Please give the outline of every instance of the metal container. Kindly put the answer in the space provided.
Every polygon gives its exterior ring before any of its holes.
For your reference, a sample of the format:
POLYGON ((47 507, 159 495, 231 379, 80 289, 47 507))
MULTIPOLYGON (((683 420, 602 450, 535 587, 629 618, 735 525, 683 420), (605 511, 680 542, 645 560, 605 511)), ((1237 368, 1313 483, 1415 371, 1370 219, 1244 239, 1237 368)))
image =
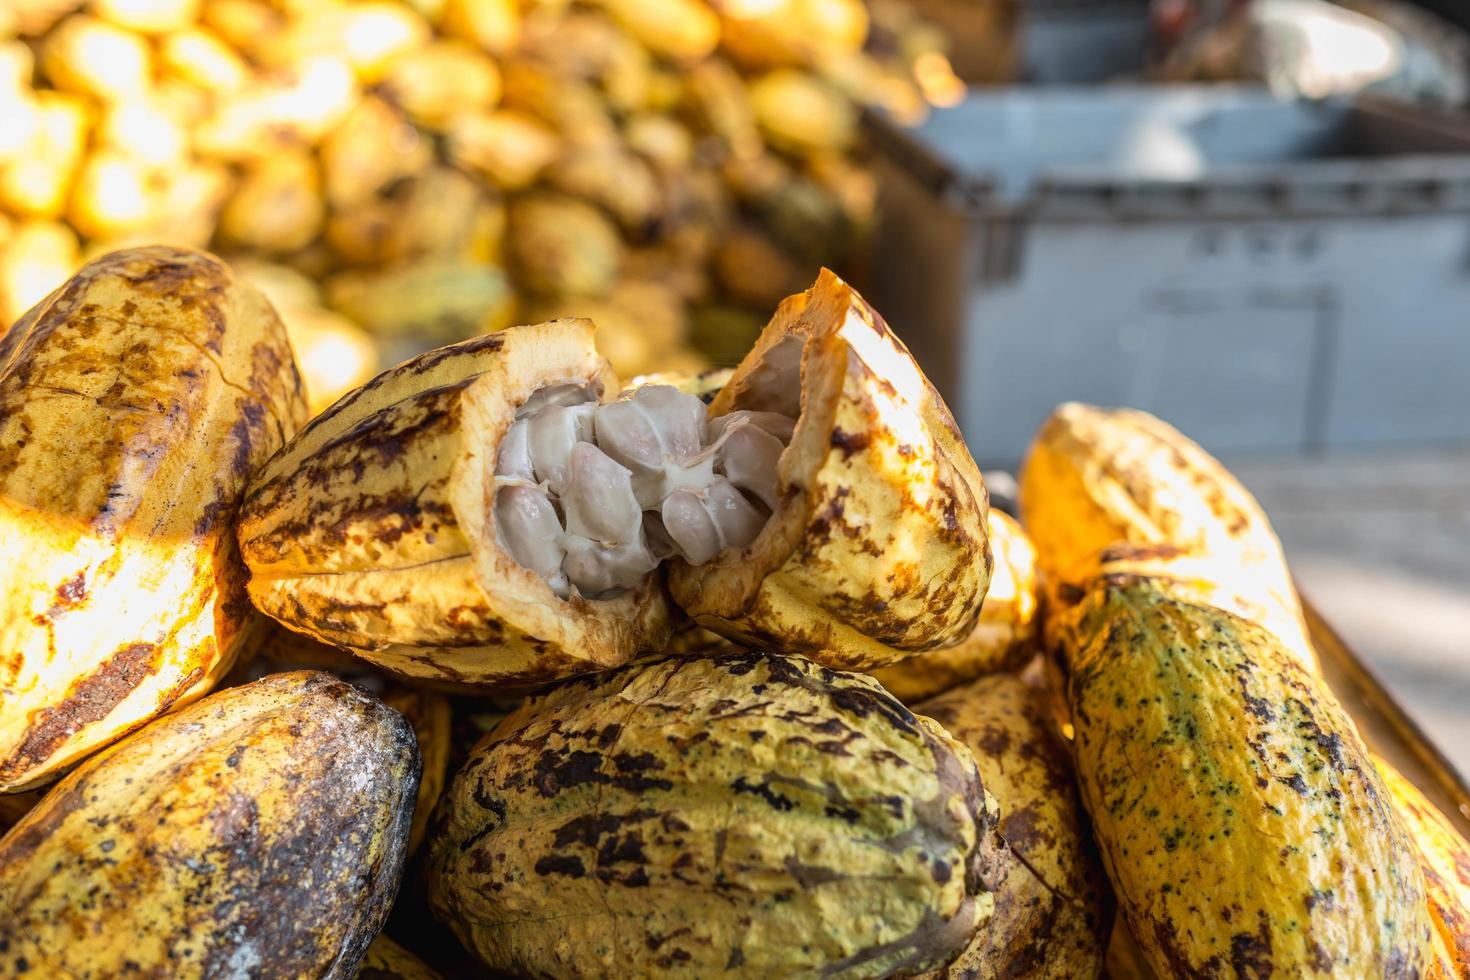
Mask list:
POLYGON ((1369 101, 1283 101, 1258 88, 1230 86, 980 90, 912 130, 870 117, 881 182, 880 226, 871 263, 870 297, 902 334, 945 394, 981 464, 1012 464, 1050 409, 1068 399, 1145 408, 1171 421, 1216 453, 1307 452, 1330 448, 1470 438, 1470 144, 1467 122, 1369 101))

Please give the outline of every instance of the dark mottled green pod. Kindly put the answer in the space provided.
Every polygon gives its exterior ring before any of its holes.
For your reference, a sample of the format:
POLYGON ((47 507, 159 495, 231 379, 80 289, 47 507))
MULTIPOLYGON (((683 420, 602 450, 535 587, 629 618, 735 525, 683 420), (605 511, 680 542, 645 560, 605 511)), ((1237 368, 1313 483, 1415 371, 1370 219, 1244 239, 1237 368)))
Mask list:
POLYGON ((993 889, 1005 870, 993 799, 984 790, 972 755, 931 720, 912 714, 869 677, 820 667, 801 658, 741 653, 647 661, 567 682, 529 699, 482 743, 448 789, 430 830, 429 903, 466 945, 492 967, 539 976, 889 976, 941 965, 956 954, 993 911, 993 889))

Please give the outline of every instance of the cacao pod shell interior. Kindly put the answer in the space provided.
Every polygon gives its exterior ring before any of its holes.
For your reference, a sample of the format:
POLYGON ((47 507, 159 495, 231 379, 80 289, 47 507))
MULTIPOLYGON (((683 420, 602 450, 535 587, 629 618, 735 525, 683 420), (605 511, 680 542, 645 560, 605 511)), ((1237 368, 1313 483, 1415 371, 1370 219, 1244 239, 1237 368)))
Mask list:
POLYGON ((740 643, 803 655, 843 670, 875 667, 961 641, 972 632, 990 579, 992 556, 986 530, 988 503, 984 484, 948 410, 903 345, 874 310, 847 284, 826 270, 812 288, 783 302, 751 351, 709 408, 712 418, 740 409, 777 412, 798 419, 793 439, 779 462, 779 504, 770 521, 749 548, 728 550, 702 566, 673 562, 669 578, 673 599, 701 625, 740 643))
POLYGON ((487 689, 526 687, 568 675, 615 666, 664 643, 671 628, 668 605, 657 577, 615 599, 558 598, 543 579, 501 549, 491 514, 498 447, 522 403, 543 386, 573 382, 589 383, 603 399, 617 396, 617 379, 593 345, 593 328, 588 320, 568 319, 506 330, 420 355, 358 388, 310 423, 262 470, 250 489, 238 530, 250 577, 250 594, 258 608, 293 629, 353 650, 376 665, 407 676, 487 689))

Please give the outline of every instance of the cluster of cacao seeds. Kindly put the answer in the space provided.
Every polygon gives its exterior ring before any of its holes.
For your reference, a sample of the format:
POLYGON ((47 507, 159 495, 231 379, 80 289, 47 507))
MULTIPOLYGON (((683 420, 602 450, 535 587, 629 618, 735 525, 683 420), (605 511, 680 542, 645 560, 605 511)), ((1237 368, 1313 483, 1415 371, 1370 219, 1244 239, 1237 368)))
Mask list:
POLYGON ((853 152, 856 106, 877 103, 912 114, 925 104, 917 78, 933 79, 938 35, 893 6, 868 9, 862 0, 781 0, 771 3, 648 0, 10 0, 0 11, 0 325, 8 324, 69 276, 81 260, 128 245, 150 242, 214 249, 266 289, 289 323, 317 406, 408 354, 510 324, 566 315, 588 315, 599 325, 599 343, 623 377, 739 357, 775 301, 809 283, 819 265, 839 262, 872 215, 874 182, 853 152))
POLYGON ((778 461, 793 433, 794 420, 776 413, 739 411, 707 420, 703 401, 667 385, 645 385, 601 406, 583 385, 557 385, 539 390, 523 405, 501 443, 496 467, 497 489, 495 516, 500 540, 519 563, 539 573, 564 598, 572 588, 591 598, 636 587, 666 558, 677 555, 691 564, 702 564, 728 548, 743 548, 755 539, 776 506, 778 461))

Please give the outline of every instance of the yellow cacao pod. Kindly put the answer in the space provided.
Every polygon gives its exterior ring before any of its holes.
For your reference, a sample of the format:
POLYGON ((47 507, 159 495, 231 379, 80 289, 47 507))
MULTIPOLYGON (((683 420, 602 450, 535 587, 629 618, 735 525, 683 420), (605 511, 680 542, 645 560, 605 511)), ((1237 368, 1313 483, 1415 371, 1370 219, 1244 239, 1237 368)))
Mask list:
POLYGON ((442 980, 441 975, 405 949, 384 935, 380 935, 370 944, 357 974, 358 980, 442 980))
POLYGON ((159 49, 160 67, 165 74, 210 92, 227 92, 240 88, 249 79, 249 69, 239 55, 214 33, 202 26, 187 30, 169 33, 161 39, 159 49))
POLYGON ((447 696, 436 692, 393 686, 383 693, 382 698, 385 704, 402 714, 413 728, 421 760, 421 774, 417 790, 407 848, 409 855, 415 854, 423 840, 430 816, 444 789, 448 774, 451 726, 451 707, 447 696))
POLYGON ((85 14, 75 14, 65 20, 46 36, 41 51, 41 68, 51 83, 63 90, 95 98, 103 102, 141 96, 146 92, 152 72, 152 55, 147 42, 136 34, 85 14))
POLYGON ((1052 726, 1038 692, 1020 678, 1005 673, 988 676, 917 705, 916 710, 937 722, 973 752, 983 784, 997 800, 1001 816, 998 831, 1013 859, 1008 875, 995 891, 996 913, 953 963, 929 976, 931 980, 1036 980, 1043 978, 1096 978, 1100 975, 1113 919, 1112 897, 1076 791, 1071 754, 1052 726))
POLYGON ((76 172, 82 162, 93 114, 82 97, 64 93, 43 91, 36 94, 36 125, 29 139, 12 162, 0 170, 0 205, 19 216, 37 218, 56 218, 62 213, 76 172))
POLYGON ((617 282, 624 248, 616 227, 595 207, 577 199, 558 194, 539 192, 516 199, 511 203, 508 214, 508 243, 511 265, 519 284, 531 291, 548 295, 599 296, 610 290, 617 282))
POLYGON ((1425 880, 1429 912, 1446 947, 1447 955, 1453 966, 1450 976, 1462 980, 1470 977, 1470 844, 1417 788, 1385 760, 1375 757, 1374 761, 1388 788, 1394 807, 1416 846, 1425 880))
POLYGON ((888 690, 908 705, 977 677, 1020 667, 1039 649, 1039 610, 1034 549, 1017 522, 1007 515, 992 509, 988 515, 988 535, 994 557, 992 574, 979 619, 970 635, 958 645, 919 654, 894 664, 870 671, 888 690))
POLYGON ((448 131, 448 156, 455 164, 505 190, 518 190, 534 182, 543 170, 557 158, 561 149, 561 140, 553 129, 530 114, 507 109, 484 113, 464 113, 456 116, 448 131))
POLYGON ((298 153, 273 156, 261 161, 244 175, 220 214, 219 233, 223 240, 235 246, 273 253, 290 252, 307 244, 318 235, 326 212, 316 160, 306 154, 298 153))
POLYGON ((482 52, 466 43, 452 39, 435 41, 400 56, 389 65, 382 85, 387 97, 420 124, 433 129, 443 128, 460 112, 488 109, 499 99, 501 84, 500 75, 495 64, 482 52))
POLYGON ((93 261, 19 321, 4 338, 0 396, 0 545, 7 557, 3 565, 5 677, 0 693, 0 791, 39 784, 157 714, 204 695, 230 667, 252 621, 231 522, 249 477, 305 418, 305 402, 284 329, 265 300, 208 255, 159 247, 118 252, 93 261))
POLYGON ((1039 430, 1019 474, 1021 519, 1037 548, 1039 566, 1057 608, 1072 602, 1106 560, 1118 569, 1171 580, 1182 593, 1232 610, 1271 629, 1313 671, 1316 661, 1306 630, 1298 598, 1280 544, 1262 508, 1246 488, 1215 459, 1168 424, 1144 412, 1124 409, 1111 410, 1075 403, 1060 406, 1039 430))
POLYGON ((1179 600, 1146 576, 1115 575, 1097 579, 1082 602, 1067 613, 1060 635, 1070 671, 1068 687, 1080 787, 1121 909, 1150 966, 1162 976, 1207 974, 1227 962, 1238 971, 1309 977, 1427 974, 1438 953, 1416 851, 1352 722, 1322 681, 1307 671, 1276 635, 1220 609, 1179 600))
POLYGON ((577 379, 610 400, 620 390, 615 377, 593 345, 590 321, 565 320, 510 329, 424 354, 400 365, 344 397, 306 428, 258 475, 242 512, 238 537, 251 574, 250 593, 258 608, 297 631, 354 651, 385 669, 411 677, 504 690, 616 665, 665 642, 670 628, 668 605, 656 579, 613 599, 559 599, 542 577, 522 566, 498 545, 488 502, 499 445, 519 406, 541 387, 577 379))
POLYGON ((64 224, 51 222, 26 222, 15 227, 0 257, 0 321, 7 325, 12 324, 54 290, 65 282, 80 263, 80 246, 75 232, 64 224))
POLYGON ((972 632, 989 582, 992 559, 986 528, 988 501, 982 479, 945 404, 884 320, 847 284, 826 270, 809 291, 786 299, 710 408, 711 417, 742 409, 777 412, 797 420, 794 435, 778 464, 778 508, 753 543, 695 567, 675 560, 668 578, 674 600, 701 625, 739 643, 802 654, 839 669, 863 669, 889 664, 916 653, 958 643, 972 632))

